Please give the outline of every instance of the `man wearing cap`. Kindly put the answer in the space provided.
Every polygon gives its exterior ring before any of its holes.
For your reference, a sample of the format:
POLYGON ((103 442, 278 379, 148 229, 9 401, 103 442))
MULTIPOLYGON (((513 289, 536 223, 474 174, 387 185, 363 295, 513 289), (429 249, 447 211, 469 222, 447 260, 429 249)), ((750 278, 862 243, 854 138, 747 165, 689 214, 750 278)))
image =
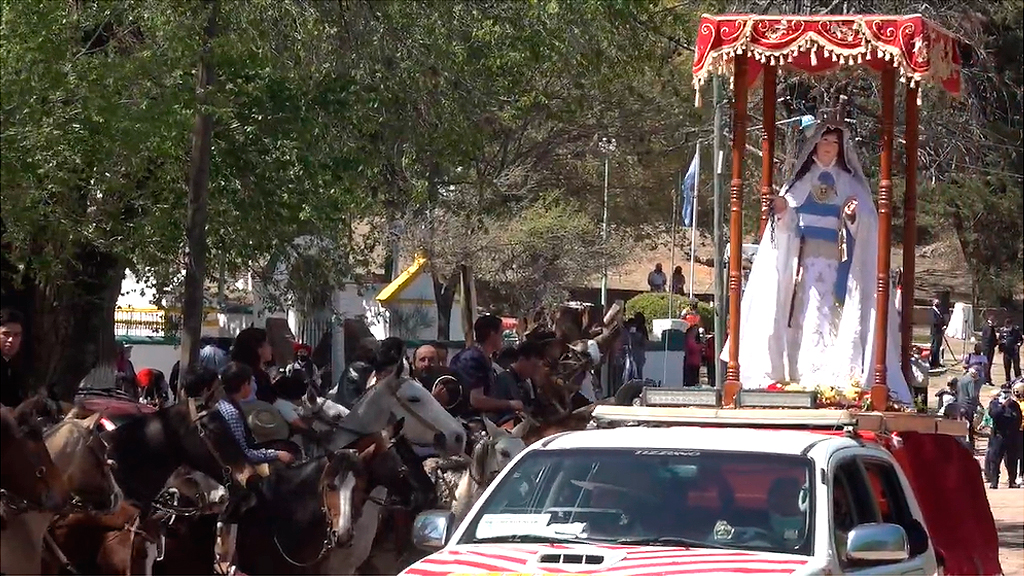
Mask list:
POLYGON ((1016 454, 1021 433, 1022 417, 1020 405, 1013 399, 1009 386, 1007 383, 989 405, 989 413, 993 421, 988 450, 991 454, 991 459, 986 456, 986 463, 989 468, 988 475, 991 489, 998 489, 1001 462, 1005 461, 1008 477, 1008 488, 1017 488, 1017 465, 1016 454))

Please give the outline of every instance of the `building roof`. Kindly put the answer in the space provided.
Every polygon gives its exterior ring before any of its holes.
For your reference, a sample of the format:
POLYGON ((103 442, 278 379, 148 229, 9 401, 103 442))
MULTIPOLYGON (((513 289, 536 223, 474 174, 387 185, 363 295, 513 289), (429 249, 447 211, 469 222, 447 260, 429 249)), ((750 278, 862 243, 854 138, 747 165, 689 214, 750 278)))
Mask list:
MULTIPOLYGON (((548 443, 540 442, 542 449, 603 448, 671 449, 728 451, 793 455, 800 455, 811 445, 827 437, 812 431, 739 428, 710 428, 687 426, 674 427, 627 427, 579 431, 557 436, 548 443)), ((855 445, 852 440, 831 437, 831 441, 847 441, 855 445)))
POLYGON ((404 291, 416 278, 429 261, 425 253, 421 253, 416 255, 413 263, 388 285, 376 296, 376 300, 382 303, 386 303, 392 300, 404 291))

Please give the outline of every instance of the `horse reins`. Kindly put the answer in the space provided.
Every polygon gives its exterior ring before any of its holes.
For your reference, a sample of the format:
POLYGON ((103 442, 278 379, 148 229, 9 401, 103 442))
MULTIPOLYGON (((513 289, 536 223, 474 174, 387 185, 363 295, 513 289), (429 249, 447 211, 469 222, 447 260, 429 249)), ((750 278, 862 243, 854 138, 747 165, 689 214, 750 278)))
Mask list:
MULTIPOLYGON (((308 567, 320 561, 334 545, 338 535, 335 534, 333 518, 328 502, 329 490, 327 490, 327 476, 331 465, 329 461, 320 477, 319 484, 319 489, 321 497, 321 512, 323 513, 327 527, 326 534, 319 552, 315 558, 307 562, 300 562, 293 559, 285 552, 279 540, 277 531, 273 530, 273 540, 277 549, 280 554, 286 561, 295 566, 301 568, 308 567)), ((317 457, 317 459, 326 458, 326 455, 317 457)))

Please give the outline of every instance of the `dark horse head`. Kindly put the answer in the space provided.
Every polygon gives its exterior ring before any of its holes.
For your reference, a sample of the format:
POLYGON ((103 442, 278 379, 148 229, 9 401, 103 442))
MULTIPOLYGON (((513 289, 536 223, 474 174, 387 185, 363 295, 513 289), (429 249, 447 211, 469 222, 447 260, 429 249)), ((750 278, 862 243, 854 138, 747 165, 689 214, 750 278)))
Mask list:
POLYGON ((319 564, 333 547, 350 543, 356 517, 353 502, 359 467, 358 454, 353 450, 342 450, 288 466, 276 465, 270 474, 252 487, 258 503, 244 512, 240 522, 237 549, 239 569, 247 573, 295 574, 300 573, 318 573, 319 564))
POLYGON ((108 433, 109 455, 116 464, 114 475, 126 498, 145 511, 161 491, 173 472, 182 465, 186 465, 226 485, 247 468, 244 456, 232 438, 226 424, 216 411, 197 415, 187 402, 181 402, 156 412, 135 417, 108 433))

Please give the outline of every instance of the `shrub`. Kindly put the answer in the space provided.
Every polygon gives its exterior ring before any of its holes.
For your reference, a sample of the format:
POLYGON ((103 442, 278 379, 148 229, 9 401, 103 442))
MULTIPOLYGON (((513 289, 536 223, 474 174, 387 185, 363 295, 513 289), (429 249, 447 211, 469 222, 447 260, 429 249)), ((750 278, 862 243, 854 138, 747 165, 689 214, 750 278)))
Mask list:
MULTIPOLYGON (((636 296, 627 301, 625 305, 625 314, 627 319, 637 312, 642 312, 647 319, 648 331, 652 330, 652 319, 669 318, 669 293, 654 293, 648 292, 636 296)), ((714 316, 714 309, 710 304, 696 300, 692 301, 683 296, 673 295, 673 317, 679 318, 683 309, 687 307, 695 308, 701 319, 701 326, 708 330, 713 330, 714 316)))

